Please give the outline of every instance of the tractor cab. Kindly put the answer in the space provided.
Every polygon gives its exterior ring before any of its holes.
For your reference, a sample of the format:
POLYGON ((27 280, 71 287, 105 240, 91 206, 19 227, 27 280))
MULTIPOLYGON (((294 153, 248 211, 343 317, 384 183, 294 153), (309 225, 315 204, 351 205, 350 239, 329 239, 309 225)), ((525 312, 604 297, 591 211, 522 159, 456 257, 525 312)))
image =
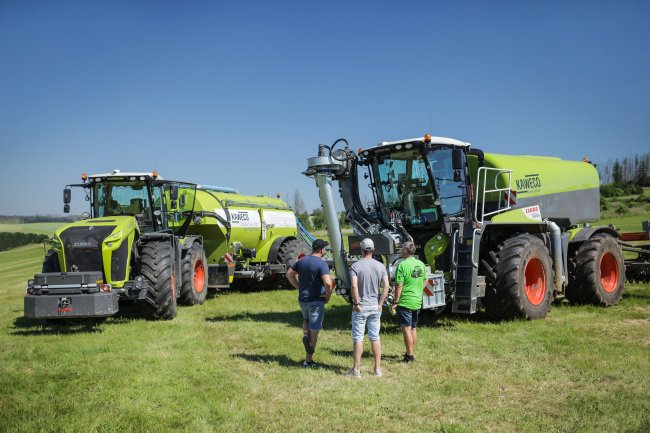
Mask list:
POLYGON ((417 139, 387 142, 361 152, 362 164, 368 166, 369 174, 372 179, 371 186, 374 192, 377 212, 382 222, 387 225, 399 224, 407 228, 430 230, 432 226, 440 226, 444 220, 467 219, 469 210, 466 157, 468 144, 447 138, 435 137, 435 141, 428 137, 417 139))
POLYGON ((86 201, 90 201, 90 213, 84 213, 84 218, 101 218, 129 216, 137 218, 141 233, 156 232, 171 229, 178 234, 182 231, 186 231, 193 213, 196 184, 164 180, 158 176, 158 172, 148 173, 122 173, 117 169, 110 173, 88 175, 82 174, 83 184, 69 185, 64 191, 64 212, 70 212, 70 186, 83 188, 86 193, 86 201))

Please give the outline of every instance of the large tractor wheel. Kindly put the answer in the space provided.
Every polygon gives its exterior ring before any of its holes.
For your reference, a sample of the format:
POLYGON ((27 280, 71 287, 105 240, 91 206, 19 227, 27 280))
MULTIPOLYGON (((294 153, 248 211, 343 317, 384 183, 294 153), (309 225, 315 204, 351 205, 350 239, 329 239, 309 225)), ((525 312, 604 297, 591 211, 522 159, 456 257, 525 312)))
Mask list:
POLYGON ((42 268, 42 273, 48 273, 59 272, 61 271, 57 253, 51 248, 47 253, 44 260, 42 268))
POLYGON ((614 237, 605 233, 600 233, 587 240, 578 248, 574 257, 569 262, 569 284, 566 290, 566 297, 571 303, 607 306, 615 304, 621 299, 624 287, 625 275, 624 259, 619 245, 614 237))
POLYGON ((551 260, 547 249, 542 241, 536 237, 528 234, 524 234, 506 240, 494 251, 489 255, 488 264, 491 269, 489 281, 483 303, 488 313, 498 319, 509 319, 513 318, 536 319, 544 318, 550 309, 553 298, 553 274, 551 260))
POLYGON ((182 286, 179 300, 181 305, 192 305, 203 304, 207 296, 208 286, 207 259, 202 245, 196 241, 187 252, 182 261, 181 267, 182 277, 182 286))
MULTIPOLYGON (((277 262, 285 265, 287 270, 296 262, 301 258, 305 256, 305 249, 304 244, 299 240, 293 239, 284 242, 280 247, 277 258, 277 262)), ((284 275, 279 275, 279 284, 281 288, 289 289, 293 289, 293 288, 284 275)))
POLYGON ((150 287, 147 297, 144 303, 149 318, 156 320, 166 320, 173 319, 176 315, 176 295, 174 269, 172 245, 166 242, 151 242, 143 245, 141 256, 141 273, 148 280, 150 287))

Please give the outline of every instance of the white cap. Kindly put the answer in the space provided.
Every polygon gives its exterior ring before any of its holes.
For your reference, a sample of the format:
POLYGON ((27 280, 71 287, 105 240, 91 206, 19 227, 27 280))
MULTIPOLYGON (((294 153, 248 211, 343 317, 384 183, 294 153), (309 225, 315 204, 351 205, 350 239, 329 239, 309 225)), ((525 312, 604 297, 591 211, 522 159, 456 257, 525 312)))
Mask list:
POLYGON ((374 250, 374 243, 371 239, 367 238, 366 238, 362 240, 360 244, 362 250, 366 250, 366 251, 370 250, 374 250))

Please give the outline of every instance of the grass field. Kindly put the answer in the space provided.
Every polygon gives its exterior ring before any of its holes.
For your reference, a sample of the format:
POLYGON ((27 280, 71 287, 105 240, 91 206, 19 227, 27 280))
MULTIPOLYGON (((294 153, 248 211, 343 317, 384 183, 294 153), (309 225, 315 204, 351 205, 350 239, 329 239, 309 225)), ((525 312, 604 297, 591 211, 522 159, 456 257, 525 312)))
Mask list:
MULTIPOLYGON (((141 432, 176 431, 199 432, 236 431, 356 431, 370 429, 380 431, 489 432, 650 432, 650 285, 629 285, 621 303, 610 308, 555 306, 546 320, 491 323, 484 315, 425 317, 420 325, 416 364, 400 364, 403 345, 398 328, 386 314, 382 328, 384 378, 376 378, 367 374, 359 381, 341 375, 351 364, 350 307, 337 296, 327 305, 325 325, 315 357, 322 367, 312 370, 302 368, 301 320, 294 291, 282 291, 216 294, 202 306, 180 309, 177 318, 169 322, 151 322, 126 315, 109 319, 96 327, 54 328, 23 318, 22 300, 26 279, 40 269, 43 246, 28 246, 0 254, 0 432, 141 432)), ((372 369, 368 353, 362 363, 364 374, 372 369)))
POLYGON ((50 223, 42 223, 14 224, 0 223, 0 232, 22 232, 29 233, 46 234, 51 236, 56 229, 66 223, 55 222, 50 223))

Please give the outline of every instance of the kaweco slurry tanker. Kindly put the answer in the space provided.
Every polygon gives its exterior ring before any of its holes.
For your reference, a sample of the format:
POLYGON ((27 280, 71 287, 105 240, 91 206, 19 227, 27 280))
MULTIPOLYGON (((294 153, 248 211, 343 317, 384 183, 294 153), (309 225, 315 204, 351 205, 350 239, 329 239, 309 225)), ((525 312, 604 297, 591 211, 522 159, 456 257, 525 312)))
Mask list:
POLYGON ((203 304, 209 288, 226 288, 236 281, 266 281, 281 284, 285 279, 280 277, 302 252, 303 245, 299 239, 295 215, 285 202, 275 198, 239 195, 235 189, 164 180, 156 173, 122 173, 116 170, 111 173, 82 176, 83 183, 69 186, 64 189, 64 211, 69 213, 72 186, 82 188, 90 205, 90 212, 84 214, 83 220, 58 228, 52 239, 52 248, 45 257, 43 271, 29 281, 24 303, 25 317, 49 319, 84 319, 110 316, 118 312, 120 300, 138 301, 147 317, 154 319, 172 319, 176 314, 177 303, 188 305, 203 304))
POLYGON ((501 319, 519 317, 529 319, 543 318, 550 311, 552 299, 565 297, 572 302, 608 306, 619 302, 624 288, 625 266, 617 231, 610 227, 592 227, 588 224, 599 219, 600 206, 598 173, 592 164, 545 157, 490 154, 454 139, 425 135, 424 137, 383 143, 354 153, 344 139, 337 140, 332 146, 320 145, 318 156, 309 159, 305 175, 314 177, 318 186, 331 241, 337 278, 337 292, 349 300, 348 254, 343 248, 332 191, 332 181, 338 181, 347 219, 356 233, 349 238, 350 254, 360 254, 359 241, 366 236, 374 240, 377 255, 381 255, 392 277, 400 259, 399 250, 404 241, 414 241, 419 256, 430 268, 427 285, 424 291, 423 308, 441 311, 449 305, 452 312, 472 314, 482 304, 491 316, 501 319), (371 192, 370 205, 363 206, 358 186, 368 182, 371 192), (345 143, 346 148, 334 149, 338 143, 345 143))

